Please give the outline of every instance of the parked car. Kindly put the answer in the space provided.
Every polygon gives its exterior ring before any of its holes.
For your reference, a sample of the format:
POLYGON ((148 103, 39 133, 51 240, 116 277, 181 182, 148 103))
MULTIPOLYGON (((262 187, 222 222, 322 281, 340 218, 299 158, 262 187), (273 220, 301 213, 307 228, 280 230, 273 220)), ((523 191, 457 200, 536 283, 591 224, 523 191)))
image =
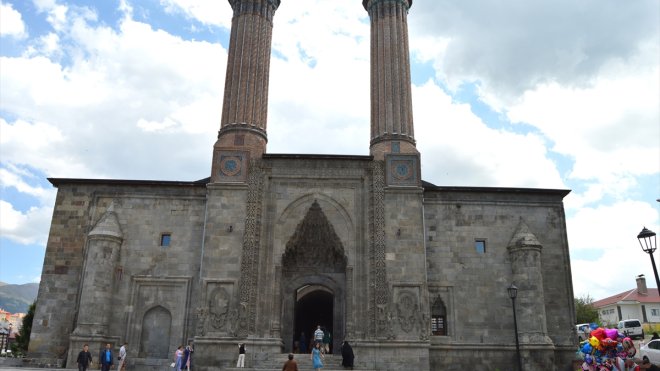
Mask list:
POLYGON ((619 332, 623 333, 624 335, 633 339, 644 339, 644 333, 641 322, 637 319, 629 319, 627 320, 623 320, 619 322, 617 327, 619 332))
POLYGON ((590 325, 589 323, 582 323, 584 324, 580 324, 576 325, 576 328, 578 343, 580 343, 583 341, 588 339, 591 330, 590 325))
POLYGON ((646 359, 655 364, 660 364, 660 339, 655 339, 657 340, 652 340, 647 343, 641 345, 639 350, 638 357, 644 360, 646 359))

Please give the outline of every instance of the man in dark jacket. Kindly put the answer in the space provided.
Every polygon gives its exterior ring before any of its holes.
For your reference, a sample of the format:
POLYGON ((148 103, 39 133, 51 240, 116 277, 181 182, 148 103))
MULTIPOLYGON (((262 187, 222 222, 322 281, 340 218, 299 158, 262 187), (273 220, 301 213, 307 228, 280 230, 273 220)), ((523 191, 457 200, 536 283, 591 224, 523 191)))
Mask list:
POLYGON ((109 371, 111 367, 113 364, 113 355, 111 347, 111 344, 107 343, 105 349, 101 350, 100 354, 99 355, 99 362, 101 366, 101 370, 104 371, 109 371))
POLYGON ((77 358, 77 363, 79 371, 86 371, 89 366, 90 366, 92 362, 92 358, 91 354, 88 349, 88 344, 84 344, 83 349, 79 354, 77 358))

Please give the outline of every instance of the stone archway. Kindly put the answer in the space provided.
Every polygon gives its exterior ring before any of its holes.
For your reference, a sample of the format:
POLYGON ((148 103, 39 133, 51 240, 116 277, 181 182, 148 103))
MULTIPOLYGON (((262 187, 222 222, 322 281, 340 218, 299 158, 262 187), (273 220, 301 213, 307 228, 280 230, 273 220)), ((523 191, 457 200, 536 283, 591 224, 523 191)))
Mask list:
POLYGON ((294 341, 298 340, 301 331, 305 331, 308 342, 316 325, 328 326, 333 338, 333 348, 337 349, 345 334, 346 302, 346 258, 341 242, 317 201, 314 201, 303 219, 298 225, 295 232, 286 245, 286 250, 282 257, 282 335, 285 351, 290 352, 293 348, 294 341), (315 311, 318 313, 302 313, 304 309, 315 311), (298 327, 308 327, 313 326, 303 330, 298 327))

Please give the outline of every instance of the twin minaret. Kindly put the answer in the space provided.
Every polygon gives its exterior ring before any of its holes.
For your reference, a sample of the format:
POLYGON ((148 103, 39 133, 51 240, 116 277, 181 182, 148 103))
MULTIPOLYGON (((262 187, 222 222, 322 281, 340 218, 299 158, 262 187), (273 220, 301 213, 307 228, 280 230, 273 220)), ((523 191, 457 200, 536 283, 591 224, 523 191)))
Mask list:
MULTIPOLYGON (((235 170, 241 169, 247 158, 259 158, 266 152, 267 129, 268 87, 272 38, 273 18, 281 0, 229 0, 233 13, 221 123, 217 141, 214 146, 213 181, 231 180, 236 177, 235 170)), ((416 153, 413 127, 407 15, 413 0, 363 0, 363 6, 368 11, 371 21, 371 124, 370 153, 378 160, 382 160, 387 153, 416 153)))

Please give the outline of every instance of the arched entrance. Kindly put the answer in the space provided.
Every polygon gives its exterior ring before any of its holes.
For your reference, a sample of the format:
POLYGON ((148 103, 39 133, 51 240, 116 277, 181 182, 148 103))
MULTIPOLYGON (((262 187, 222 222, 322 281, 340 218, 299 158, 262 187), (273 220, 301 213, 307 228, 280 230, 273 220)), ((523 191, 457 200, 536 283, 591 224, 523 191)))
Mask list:
POLYGON ((300 339, 300 334, 304 331, 308 345, 318 324, 325 327, 332 333, 332 349, 338 349, 339 342, 344 338, 345 324, 346 259, 341 242, 323 212, 317 201, 315 200, 286 246, 286 250, 282 257, 282 334, 285 351, 289 352, 293 350, 294 342, 300 339))
POLYGON ((307 349, 299 349, 303 353, 308 351, 312 339, 313 331, 319 326, 330 331, 334 335, 334 318, 333 314, 334 310, 334 296, 332 292, 323 286, 315 285, 307 285, 297 290, 295 307, 294 312, 294 341, 300 339, 301 333, 305 334, 307 349))

